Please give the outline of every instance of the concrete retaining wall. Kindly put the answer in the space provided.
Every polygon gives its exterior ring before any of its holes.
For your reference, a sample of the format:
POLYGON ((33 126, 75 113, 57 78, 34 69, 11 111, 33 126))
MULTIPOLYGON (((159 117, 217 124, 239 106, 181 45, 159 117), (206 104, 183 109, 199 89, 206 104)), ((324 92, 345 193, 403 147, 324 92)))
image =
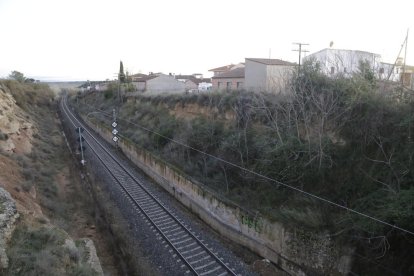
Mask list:
MULTIPOLYGON (((200 183, 193 180, 177 169, 126 139, 121 139, 118 144, 126 156, 178 200, 194 212, 203 220, 222 235, 250 249, 260 255, 272 261, 291 274, 300 275, 314 274, 319 275, 340 275, 347 274, 351 267, 352 257, 352 250, 335 245, 327 233, 312 233, 296 228, 289 228, 277 222, 272 222, 239 206, 216 194, 200 183)), ((111 130, 93 124, 87 123, 108 141, 112 142, 111 130)))

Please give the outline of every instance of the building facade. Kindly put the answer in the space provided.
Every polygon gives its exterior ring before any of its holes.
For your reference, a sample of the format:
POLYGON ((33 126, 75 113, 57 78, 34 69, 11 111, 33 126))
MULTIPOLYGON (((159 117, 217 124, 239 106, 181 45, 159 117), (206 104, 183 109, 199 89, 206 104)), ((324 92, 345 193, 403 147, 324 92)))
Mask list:
POLYGON ((226 90, 228 91, 233 90, 240 90, 244 89, 245 75, 245 68, 243 67, 234 69, 221 73, 212 77, 212 89, 215 90, 221 91, 226 90))
POLYGON ((280 93, 284 92, 288 81, 297 65, 291 62, 285 61, 278 59, 247 58, 245 60, 245 88, 250 91, 259 92, 280 93))
POLYGON ((382 61, 381 55, 369 52, 356 50, 333 49, 329 48, 330 49, 323 49, 304 58, 304 61, 314 59, 319 63, 323 72, 329 76, 336 76, 340 75, 346 77, 350 77, 354 74, 360 72, 360 63, 363 62, 368 63, 376 78, 380 80, 397 82, 401 82, 403 71, 403 58, 398 58, 395 63, 387 63, 382 61))
POLYGON ((137 91, 155 94, 170 93, 181 93, 185 92, 185 84, 177 80, 173 76, 162 74, 149 74, 151 75, 138 74, 141 75, 136 77, 132 76, 132 82, 135 86, 137 91))
POLYGON ((315 53, 311 54, 304 58, 305 61, 313 59, 317 61, 320 65, 323 72, 327 75, 335 76, 336 75, 341 74, 346 76, 359 71, 359 67, 361 62, 368 62, 373 69, 380 68, 381 56, 377 54, 364 51, 354 50, 350 50, 336 49, 326 48, 315 53))

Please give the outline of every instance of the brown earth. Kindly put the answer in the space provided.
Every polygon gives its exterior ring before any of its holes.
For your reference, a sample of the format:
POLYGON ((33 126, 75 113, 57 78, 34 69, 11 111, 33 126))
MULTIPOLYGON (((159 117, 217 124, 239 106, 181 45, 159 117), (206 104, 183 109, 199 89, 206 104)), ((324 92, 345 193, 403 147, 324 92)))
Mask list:
MULTIPOLYGON (((39 139, 35 135, 41 122, 34 121, 28 114, 17 105, 14 99, 0 83, 0 133, 4 136, 0 141, 0 186, 9 192, 16 202, 17 211, 21 214, 17 223, 32 228, 37 228, 43 225, 56 226, 63 229, 75 240, 87 237, 93 241, 105 275, 119 275, 110 245, 107 240, 107 233, 94 224, 95 219, 93 209, 94 203, 88 194, 83 182, 71 156, 59 129, 59 121, 53 111, 47 116, 52 116, 50 123, 50 133, 54 132, 57 134, 50 136, 48 141, 59 148, 59 163, 63 164, 57 172, 52 170, 51 174, 55 174, 54 180, 57 190, 57 195, 53 200, 57 210, 42 209, 42 196, 36 188, 38 183, 34 184, 29 190, 22 187, 26 180, 22 173, 23 169, 17 161, 19 157, 26 157, 31 160, 30 156, 34 144, 39 139)), ((33 168, 30 160, 26 166, 33 168)), ((50 153, 51 158, 57 153, 50 153)))
POLYGON ((0 155, 0 186, 7 190, 15 200, 17 209, 19 213, 23 215, 29 221, 35 218, 45 218, 43 214, 42 210, 36 199, 36 192, 34 186, 30 192, 26 192, 22 190, 20 185, 23 181, 23 178, 20 172, 19 166, 16 161, 12 159, 2 155, 0 155))
POLYGON ((64 227, 71 237, 75 239, 79 239, 85 237, 89 238, 93 241, 105 275, 120 275, 112 251, 107 241, 106 233, 98 227, 96 227, 93 212, 90 208, 93 204, 90 198, 86 193, 86 187, 81 185, 87 185, 86 181, 82 181, 79 170, 73 165, 62 169, 56 177, 56 181, 58 184, 58 199, 63 203, 70 204, 71 206, 69 212, 70 214, 68 218, 70 222, 64 227))

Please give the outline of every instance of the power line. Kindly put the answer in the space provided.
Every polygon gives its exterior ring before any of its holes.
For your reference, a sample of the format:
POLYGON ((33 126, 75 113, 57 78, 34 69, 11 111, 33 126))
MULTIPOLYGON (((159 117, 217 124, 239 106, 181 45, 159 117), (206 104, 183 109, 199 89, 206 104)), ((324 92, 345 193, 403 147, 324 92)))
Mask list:
MULTIPOLYGON (((321 201, 339 208, 361 216, 372 220, 409 234, 414 236, 414 232, 392 224, 377 218, 358 211, 334 202, 332 201, 295 187, 271 178, 251 170, 243 167, 221 158, 205 152, 178 141, 147 128, 131 121, 124 119, 118 118, 118 119, 133 125, 141 129, 159 136, 172 142, 194 151, 222 162, 232 167, 236 168, 254 175, 287 188, 303 194, 307 196, 321 201)), ((102 112, 106 117, 110 117, 113 115, 105 111, 97 108, 86 103, 83 104, 89 106, 93 109, 102 112)))

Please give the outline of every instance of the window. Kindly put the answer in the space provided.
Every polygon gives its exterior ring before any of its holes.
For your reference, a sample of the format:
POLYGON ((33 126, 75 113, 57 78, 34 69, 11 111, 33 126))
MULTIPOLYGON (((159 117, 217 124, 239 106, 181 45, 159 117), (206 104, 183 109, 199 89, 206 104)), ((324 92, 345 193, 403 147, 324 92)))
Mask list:
POLYGON ((333 67, 331 67, 331 74, 334 74, 335 72, 335 68, 333 67))
POLYGON ((344 67, 344 73, 347 73, 347 69, 348 68, 344 67))
POLYGON ((227 90, 230 90, 232 85, 232 83, 231 82, 227 82, 226 86, 227 90))
POLYGON ((237 89, 241 89, 243 85, 243 82, 237 82, 237 89))
POLYGON ((218 82, 217 86, 219 87, 217 88, 220 88, 221 82, 218 82))
POLYGON ((380 74, 384 74, 384 70, 385 72, 384 68, 380 68, 379 72, 380 74))

